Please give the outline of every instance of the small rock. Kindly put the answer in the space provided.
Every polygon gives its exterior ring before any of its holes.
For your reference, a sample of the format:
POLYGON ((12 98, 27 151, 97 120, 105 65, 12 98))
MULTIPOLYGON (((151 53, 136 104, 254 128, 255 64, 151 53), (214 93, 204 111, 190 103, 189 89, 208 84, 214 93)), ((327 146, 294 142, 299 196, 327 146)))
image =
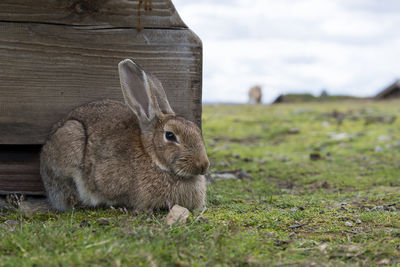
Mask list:
POLYGON ((359 219, 357 219, 356 222, 356 224, 361 224, 363 222, 359 219))
POLYGON ((361 247, 354 245, 340 245, 338 248, 341 250, 348 252, 353 253, 360 251, 361 247))
POLYGON ((314 152, 310 154, 310 159, 314 161, 319 160, 322 158, 321 154, 317 152, 314 152))
POLYGON ((288 134, 299 134, 300 133, 300 129, 298 128, 291 128, 288 130, 288 134))
POLYGON ((334 140, 342 140, 347 139, 349 138, 349 134, 347 133, 339 133, 331 132, 330 134, 329 132, 329 137, 334 140))
POLYGON ((379 265, 387 265, 391 264, 391 260, 386 258, 387 259, 382 259, 379 261, 378 262, 379 265))
POLYGON ((173 225, 174 224, 185 224, 187 219, 188 218, 190 214, 189 210, 185 208, 178 205, 174 205, 168 214, 165 220, 165 224, 169 226, 173 225))
POLYGON ((320 251, 324 253, 327 252, 328 248, 329 248, 328 244, 321 244, 318 248, 320 251))
POLYGON ((322 188, 329 189, 331 187, 329 183, 326 181, 325 181, 321 183, 320 186, 322 188))
POLYGON ((246 171, 239 169, 237 170, 231 170, 221 171, 210 175, 210 178, 213 180, 228 180, 232 179, 236 180, 251 179, 251 176, 246 171))
POLYGON ((384 210, 384 206, 376 206, 372 209, 379 211, 380 211, 384 210))
POLYGON ((284 246, 289 244, 289 241, 283 240, 276 240, 274 244, 276 245, 274 246, 284 246))
POLYGON ((242 180, 242 179, 246 179, 251 178, 249 174, 245 171, 242 170, 237 173, 237 177, 242 180))
POLYGON ((374 149, 374 151, 378 153, 383 151, 383 148, 380 146, 376 146, 374 149))
POLYGON ((217 164, 220 166, 223 167, 227 167, 230 165, 226 162, 221 162, 217 164))
POLYGON ((327 127, 331 124, 327 121, 323 121, 322 124, 323 127, 327 127))
POLYGON ((211 174, 211 179, 228 180, 233 179, 237 179, 237 178, 234 174, 230 173, 220 173, 218 174, 211 174))
POLYGON ((245 162, 253 162, 253 159, 246 157, 241 159, 245 162))
POLYGON ((353 227, 353 226, 352 222, 348 221, 346 221, 345 224, 346 227, 353 227))
POLYGON ((306 225, 307 224, 297 224, 293 225, 287 227, 290 229, 298 229, 306 225))
POLYGON ((390 137, 388 136, 384 136, 382 135, 377 137, 377 141, 384 142, 385 141, 389 141, 390 139, 390 137))
POLYGON ((110 225, 110 218, 100 218, 96 220, 97 224, 101 226, 105 226, 110 225))
POLYGON ((88 221, 84 220, 82 220, 80 224, 81 229, 83 227, 89 227, 90 225, 88 221))

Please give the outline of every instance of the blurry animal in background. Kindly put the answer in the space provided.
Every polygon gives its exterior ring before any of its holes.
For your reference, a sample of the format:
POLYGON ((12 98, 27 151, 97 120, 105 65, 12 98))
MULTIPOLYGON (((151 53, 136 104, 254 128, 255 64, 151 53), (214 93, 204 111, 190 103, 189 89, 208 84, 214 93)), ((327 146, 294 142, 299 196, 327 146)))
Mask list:
POLYGON ((320 96, 320 99, 324 99, 328 98, 329 94, 328 96, 328 93, 326 89, 322 89, 320 96))
POLYGON ((249 95, 249 103, 252 104, 260 104, 262 99, 262 90, 260 86, 252 86, 254 87, 250 88, 248 95, 249 95))

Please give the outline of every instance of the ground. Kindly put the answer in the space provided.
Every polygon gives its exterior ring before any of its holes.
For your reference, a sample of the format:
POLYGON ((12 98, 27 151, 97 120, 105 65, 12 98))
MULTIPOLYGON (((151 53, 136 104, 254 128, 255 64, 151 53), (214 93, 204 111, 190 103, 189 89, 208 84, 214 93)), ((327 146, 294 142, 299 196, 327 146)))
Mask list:
POLYGON ((400 265, 400 118, 400 101, 380 102, 347 102, 286 104, 267 106, 205 106, 203 116, 203 133, 212 165, 209 177, 207 210, 192 213, 185 226, 175 225, 167 228, 163 222, 167 212, 139 215, 123 209, 76 210, 62 214, 27 212, 21 209, 2 206, 0 213, 0 265, 9 266, 53 265, 160 266, 247 265, 254 266, 353 266, 400 265))

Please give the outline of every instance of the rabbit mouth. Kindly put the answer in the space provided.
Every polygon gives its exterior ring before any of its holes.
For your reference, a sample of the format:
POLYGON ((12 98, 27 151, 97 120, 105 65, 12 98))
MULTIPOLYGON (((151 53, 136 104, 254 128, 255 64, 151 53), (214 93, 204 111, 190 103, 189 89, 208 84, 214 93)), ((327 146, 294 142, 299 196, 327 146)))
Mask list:
POLYGON ((205 175, 208 170, 209 165, 208 160, 206 161, 197 160, 197 158, 193 158, 190 156, 186 155, 182 157, 178 157, 172 162, 171 167, 171 171, 177 176, 188 179, 189 178, 196 177, 200 175, 205 175))
POLYGON ((159 161, 155 160, 155 164, 160 168, 160 170, 170 173, 181 178, 183 178, 187 179, 199 175, 199 173, 194 173, 192 170, 191 172, 191 168, 187 168, 184 164, 184 166, 180 168, 169 168, 160 163, 159 161))
POLYGON ((182 178, 187 178, 185 179, 196 177, 201 174, 200 172, 193 170, 190 168, 178 168, 180 169, 176 169, 173 171, 175 175, 182 178))
POLYGON ((159 161, 155 161, 156 165, 163 171, 171 173, 176 176, 187 179, 198 176, 200 173, 195 172, 192 168, 188 168, 187 166, 184 166, 180 168, 168 168, 160 163, 159 161))

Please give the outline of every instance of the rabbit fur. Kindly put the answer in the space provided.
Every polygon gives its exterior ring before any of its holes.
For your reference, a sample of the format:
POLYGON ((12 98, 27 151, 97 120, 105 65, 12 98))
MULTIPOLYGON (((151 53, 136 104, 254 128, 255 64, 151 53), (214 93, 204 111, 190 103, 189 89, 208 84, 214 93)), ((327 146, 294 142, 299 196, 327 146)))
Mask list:
POLYGON ((175 204, 191 209, 201 208, 205 205, 206 189, 205 174, 209 166, 209 162, 200 129, 192 122, 176 115, 170 106, 160 81, 154 76, 144 71, 130 59, 119 62, 119 73, 125 103, 109 100, 93 102, 76 108, 54 126, 48 139, 42 149, 40 170, 49 201, 54 208, 60 211, 71 209, 76 205, 88 206, 109 205, 126 206, 141 211, 165 208, 175 204))

